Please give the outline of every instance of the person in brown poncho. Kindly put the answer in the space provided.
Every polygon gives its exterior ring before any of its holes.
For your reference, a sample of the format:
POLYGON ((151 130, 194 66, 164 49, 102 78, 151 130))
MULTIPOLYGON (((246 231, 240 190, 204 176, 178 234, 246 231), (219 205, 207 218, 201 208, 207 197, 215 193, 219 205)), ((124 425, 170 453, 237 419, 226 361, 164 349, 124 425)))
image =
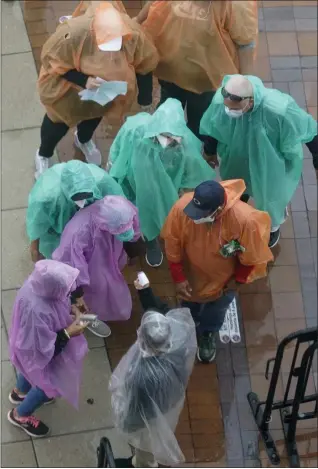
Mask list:
POLYGON ((147 74, 157 66, 158 55, 155 47, 143 32, 138 24, 122 11, 118 2, 92 2, 87 7, 86 2, 82 2, 75 12, 75 17, 67 18, 43 46, 41 59, 42 65, 38 82, 38 88, 41 101, 46 108, 46 112, 41 129, 41 144, 36 156, 36 178, 49 167, 49 158, 53 156, 55 147, 71 127, 78 126, 75 135, 75 145, 83 152, 88 163, 101 164, 101 155, 92 139, 93 134, 104 115, 109 122, 120 121, 134 102, 137 92, 136 74, 147 74), (103 106, 93 101, 82 101, 78 93, 84 89, 96 90, 100 85, 101 79, 108 81, 122 81, 127 83, 127 91, 125 95, 117 96, 114 100, 103 106))

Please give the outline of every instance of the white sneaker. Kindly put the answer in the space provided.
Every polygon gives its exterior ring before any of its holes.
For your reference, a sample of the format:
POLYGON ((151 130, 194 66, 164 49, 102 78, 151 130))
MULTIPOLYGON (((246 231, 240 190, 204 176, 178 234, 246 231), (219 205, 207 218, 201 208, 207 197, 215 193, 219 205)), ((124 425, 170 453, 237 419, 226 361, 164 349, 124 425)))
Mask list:
POLYGON ((49 167, 49 158, 43 157, 39 155, 39 150, 38 150, 35 157, 35 168, 36 166, 35 179, 37 180, 49 167))
POLYGON ((106 338, 110 336, 111 334, 111 330, 107 324, 103 322, 98 319, 97 319, 93 322, 88 324, 87 329, 89 330, 95 335, 102 338, 106 338))
POLYGON ((101 166, 102 160, 101 154, 99 150, 92 139, 88 142, 83 144, 78 140, 77 130, 75 133, 75 140, 74 142, 76 146, 80 149, 85 156, 87 162, 99 166, 101 166))

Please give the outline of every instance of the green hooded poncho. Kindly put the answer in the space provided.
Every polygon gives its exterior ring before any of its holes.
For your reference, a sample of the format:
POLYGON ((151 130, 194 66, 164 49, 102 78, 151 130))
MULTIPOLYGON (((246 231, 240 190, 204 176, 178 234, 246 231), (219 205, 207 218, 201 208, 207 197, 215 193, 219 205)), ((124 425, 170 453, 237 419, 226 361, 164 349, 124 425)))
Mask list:
POLYGON ((29 195, 26 224, 28 237, 32 241, 38 239, 40 240, 39 250, 46 258, 50 258, 54 250, 58 247, 61 235, 65 226, 78 210, 77 205, 70 199, 74 194, 82 192, 92 192, 94 197, 88 200, 88 205, 97 200, 101 199, 107 195, 123 195, 121 188, 105 171, 92 164, 87 164, 77 160, 73 160, 66 163, 57 164, 48 169, 38 180, 33 187, 29 195))
MULTIPOLYGON (((210 106, 203 116, 200 127, 200 133, 214 137, 218 142, 217 150, 220 160, 220 172, 222 180, 235 179, 244 179, 246 186, 246 193, 253 197, 257 209, 268 212, 272 220, 272 226, 279 226, 285 219, 284 211, 291 199, 299 182, 302 171, 303 153, 302 144, 309 142, 317 135, 317 123, 312 117, 298 106, 292 97, 277 90, 265 88, 261 80, 254 76, 247 76, 254 89, 254 108, 239 118, 231 118, 226 114, 221 89, 217 91, 210 106)), ((232 76, 225 76, 222 85, 223 87, 232 76)))
POLYGON ((138 207, 142 233, 148 240, 152 240, 158 236, 170 210, 179 197, 179 191, 183 189, 193 189, 202 182, 214 178, 215 173, 202 157, 201 150, 201 143, 187 127, 181 103, 174 99, 169 99, 160 106, 153 115, 141 113, 127 119, 117 135, 110 149, 110 175, 116 179, 122 187, 127 198, 138 207), (154 137, 166 132, 173 136, 182 137, 181 145, 163 148, 154 137))

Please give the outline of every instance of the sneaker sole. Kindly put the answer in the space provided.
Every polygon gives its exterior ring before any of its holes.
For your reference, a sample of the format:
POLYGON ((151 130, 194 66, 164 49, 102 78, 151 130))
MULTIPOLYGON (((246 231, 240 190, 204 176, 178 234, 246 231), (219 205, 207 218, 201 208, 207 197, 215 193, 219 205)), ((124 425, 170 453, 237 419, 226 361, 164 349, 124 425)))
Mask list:
POLYGON ((162 265, 163 261, 163 255, 162 255, 160 263, 156 264, 152 264, 148 261, 147 256, 146 254, 145 258, 146 262, 149 266, 154 268, 159 267, 162 265))
POLYGON ((100 338, 107 338, 111 336, 111 330, 108 335, 102 335, 98 333, 94 330, 90 329, 88 326, 87 329, 88 330, 94 335, 100 338))
MULTIPOLYGON (((15 405, 18 405, 22 403, 23 401, 24 400, 20 401, 15 401, 12 397, 10 393, 8 398, 10 402, 11 403, 15 405)), ((56 401, 57 400, 53 399, 49 401, 44 403, 43 405, 49 405, 55 403, 56 401)))
POLYGON ((199 349, 197 352, 197 358, 200 362, 201 363, 206 364, 210 363, 214 361, 216 357, 216 351, 215 353, 211 359, 207 361, 201 359, 201 358, 199 354, 199 349))
POLYGON ((270 250, 271 249, 275 247, 277 245, 280 240, 280 236, 279 236, 275 243, 274 243, 271 245, 269 245, 270 250))
POLYGON ((34 438, 43 438, 47 437, 50 433, 50 429, 45 435, 35 435, 30 432, 22 426, 13 420, 12 420, 10 415, 11 411, 12 410, 10 410, 7 415, 7 418, 10 423, 18 428, 19 428, 22 430, 31 437, 34 438))

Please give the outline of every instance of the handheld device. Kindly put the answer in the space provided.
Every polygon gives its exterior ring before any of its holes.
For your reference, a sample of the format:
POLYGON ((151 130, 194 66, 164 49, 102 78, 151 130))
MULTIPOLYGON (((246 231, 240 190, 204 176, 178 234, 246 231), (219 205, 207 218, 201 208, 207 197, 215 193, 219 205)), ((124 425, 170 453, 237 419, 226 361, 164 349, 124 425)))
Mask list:
POLYGON ((81 314, 79 319, 81 320, 79 321, 86 322, 93 322, 97 319, 97 315, 95 314, 81 314))

